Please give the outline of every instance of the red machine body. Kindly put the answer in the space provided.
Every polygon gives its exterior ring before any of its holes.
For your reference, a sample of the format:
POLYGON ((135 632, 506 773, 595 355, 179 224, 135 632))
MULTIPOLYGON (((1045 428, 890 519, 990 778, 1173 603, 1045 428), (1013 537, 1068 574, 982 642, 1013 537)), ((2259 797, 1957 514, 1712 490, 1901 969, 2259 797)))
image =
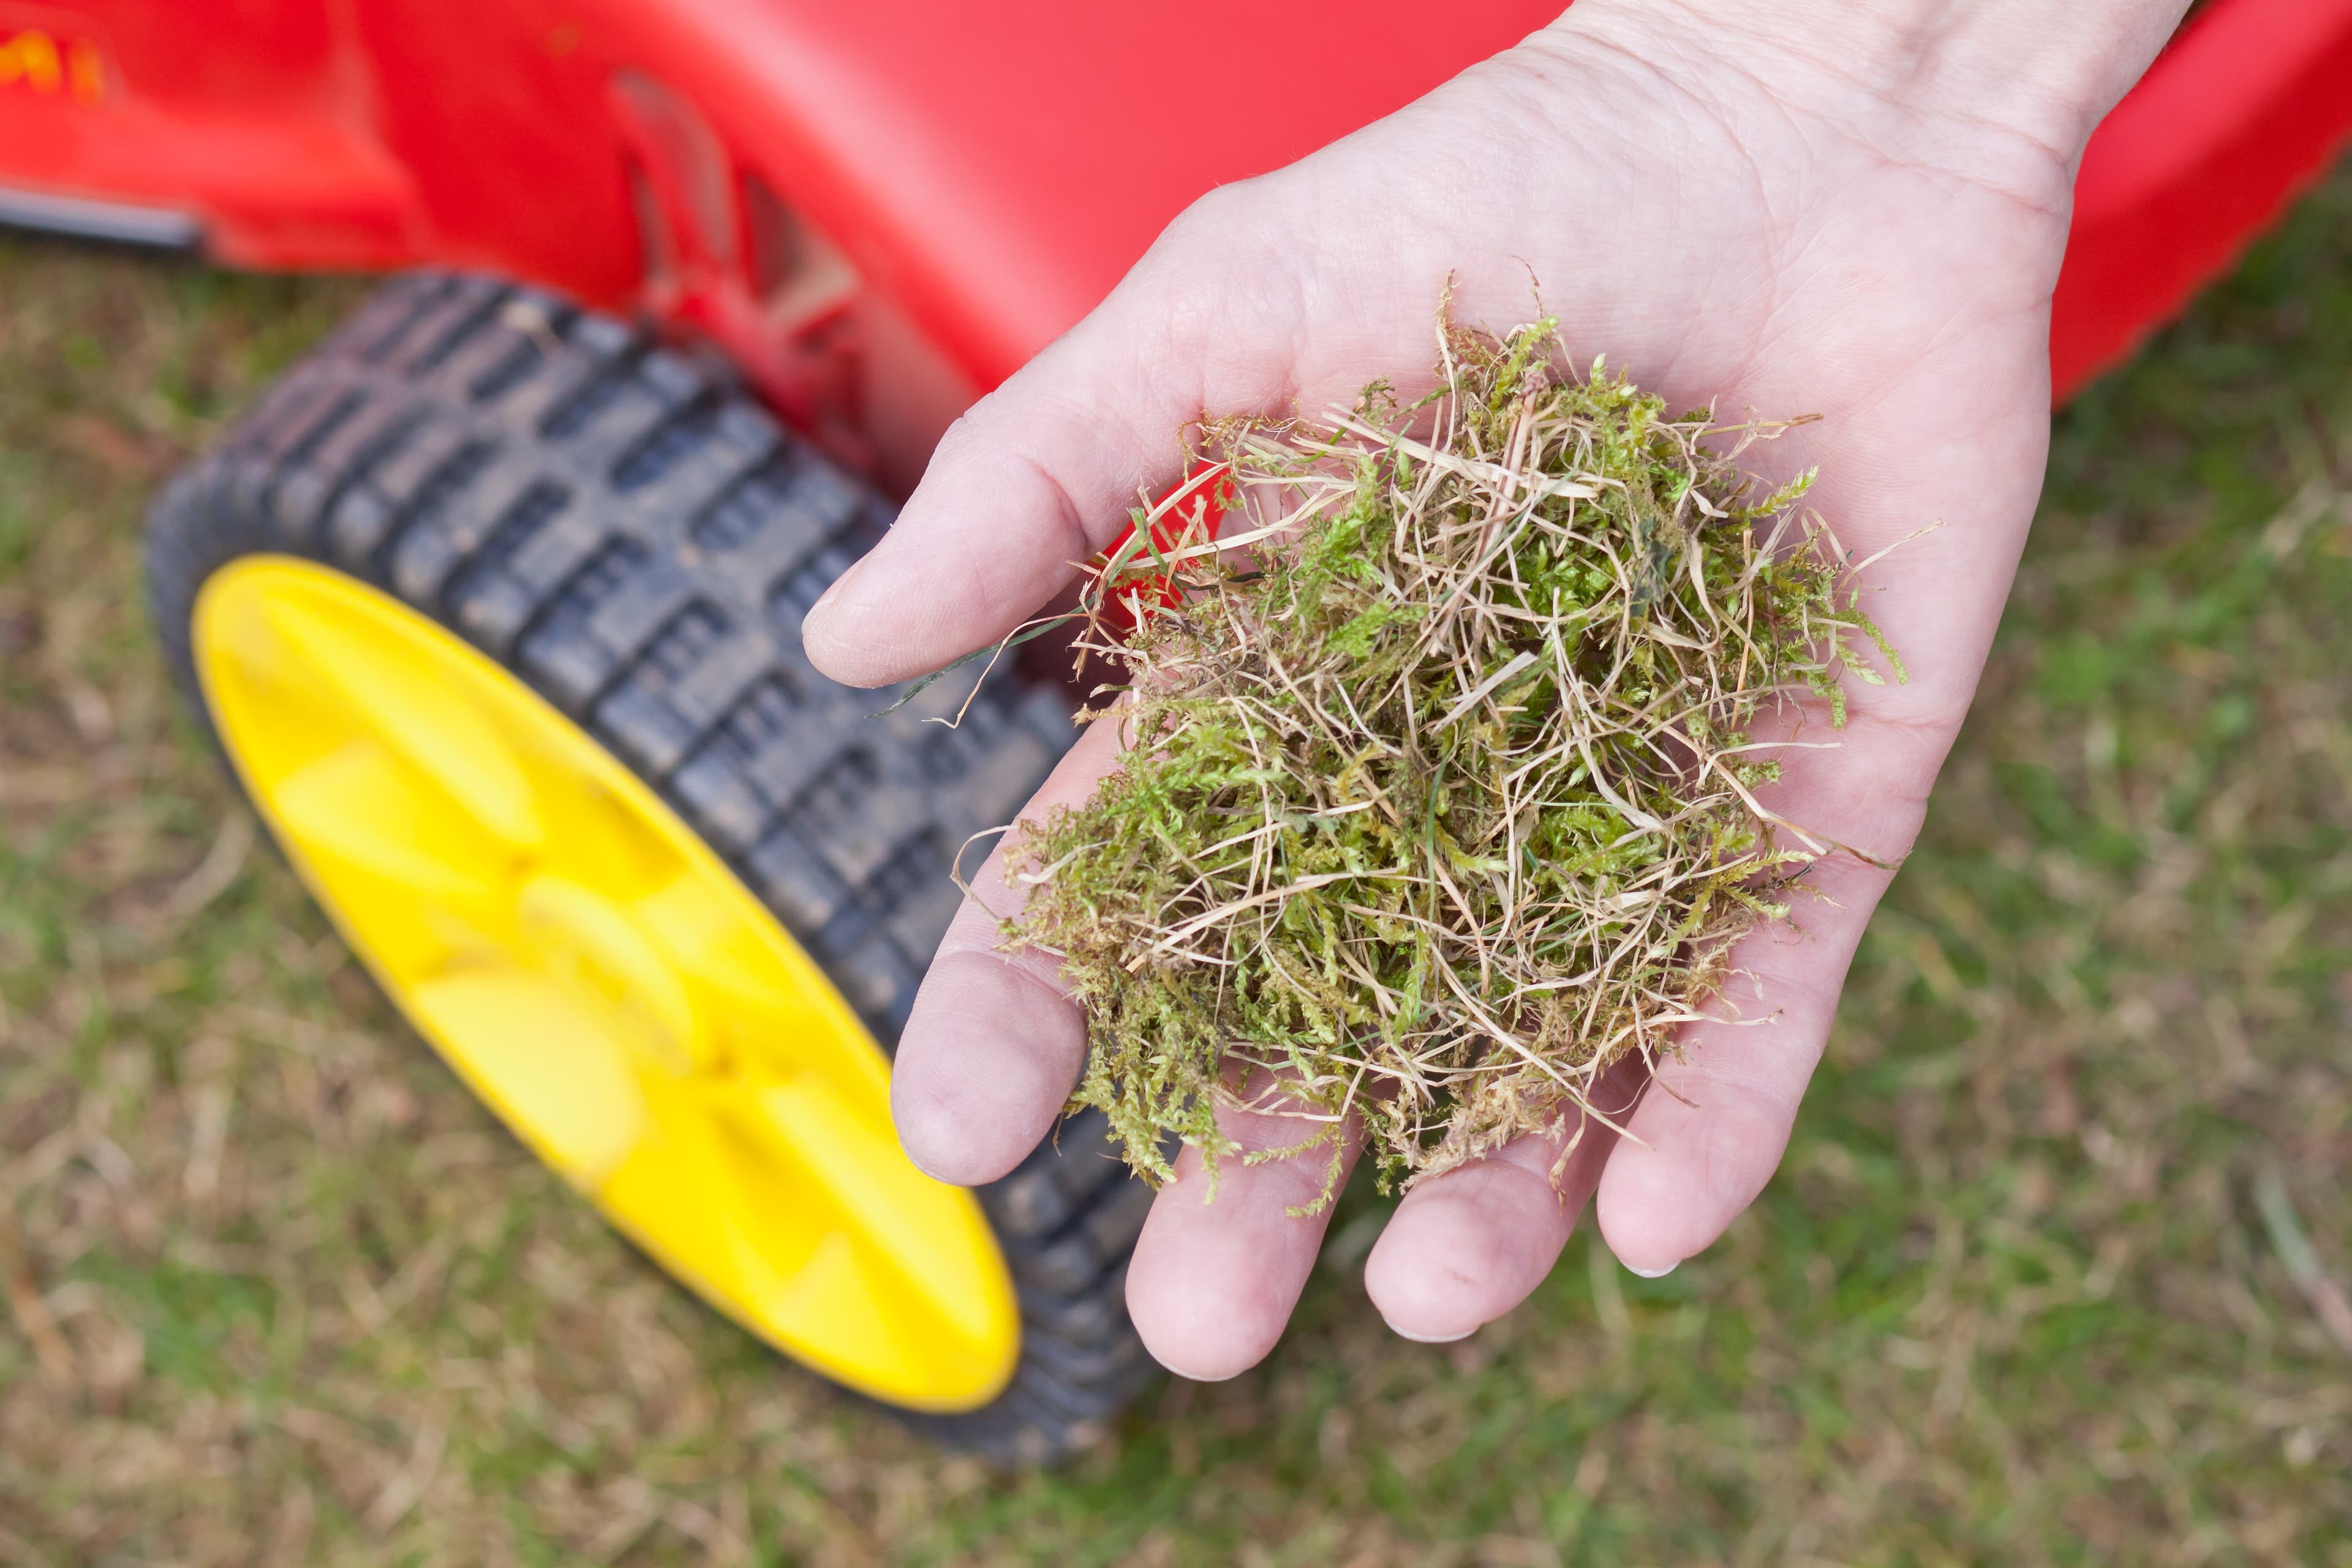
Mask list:
MULTIPOLYGON (((1005 1, 987 7, 899 0, 0 0, 0 221, 134 241, 194 246, 231 265, 267 268, 385 268, 426 262, 486 268, 556 286, 596 305, 641 308, 721 347, 791 419, 897 489, 910 484, 943 425, 1097 301, 1179 210, 1212 185, 1272 169, 1396 107, 1550 19, 1561 0, 1484 0, 1437 26, 1406 0, 1005 1)), ((2085 160, 2052 342, 2062 397, 2174 311, 2352 136, 2352 0, 2219 0, 2197 17, 2099 132, 2085 160)))

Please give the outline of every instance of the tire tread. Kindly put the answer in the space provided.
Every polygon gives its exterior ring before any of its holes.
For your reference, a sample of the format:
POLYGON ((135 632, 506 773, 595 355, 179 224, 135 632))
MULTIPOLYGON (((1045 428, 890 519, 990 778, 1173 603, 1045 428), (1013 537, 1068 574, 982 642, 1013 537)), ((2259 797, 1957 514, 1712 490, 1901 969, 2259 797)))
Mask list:
MULTIPOLYGON (((207 725, 190 647, 190 616, 204 580, 238 556, 288 551, 341 568, 435 616, 524 679, 655 785, 816 958, 887 1048, 895 1043, 922 971, 958 902, 947 865, 971 835, 1011 818, 1073 739, 1062 699, 1003 674, 986 681, 958 728, 923 721, 954 714, 962 689, 947 681, 885 717, 876 713, 897 695, 843 689, 818 675, 800 650, 800 620, 818 595, 882 534, 894 515, 887 500, 789 436, 756 403, 638 331, 535 289, 461 275, 418 273, 390 280, 210 453, 174 477, 149 510, 147 553, 150 606, 184 692, 207 725)), ((1094 1440, 1151 1374, 1123 1307, 1124 1272, 1148 1196, 1103 1150, 1098 1115, 1087 1112, 980 1194, 1023 1300, 1024 1349, 1012 1385, 992 1404, 968 1415, 907 1417, 940 1440, 1006 1461, 1050 1461, 1094 1440)))

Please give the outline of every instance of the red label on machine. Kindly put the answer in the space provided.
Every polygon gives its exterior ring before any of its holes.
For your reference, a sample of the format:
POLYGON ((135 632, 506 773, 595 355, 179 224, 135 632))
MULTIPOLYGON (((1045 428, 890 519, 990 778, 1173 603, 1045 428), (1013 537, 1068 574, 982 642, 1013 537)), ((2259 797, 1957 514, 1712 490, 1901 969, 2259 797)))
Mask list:
POLYGON ((1140 563, 1188 545, 1215 541, 1222 524, 1225 483, 1231 476, 1231 464, 1220 462, 1201 467, 1152 506, 1145 520, 1149 522, 1149 547, 1137 542, 1137 529, 1131 525, 1100 557, 1109 582, 1103 609, 1105 619, 1119 629, 1131 629, 1153 605, 1174 607, 1182 599, 1169 572, 1138 572, 1140 563))

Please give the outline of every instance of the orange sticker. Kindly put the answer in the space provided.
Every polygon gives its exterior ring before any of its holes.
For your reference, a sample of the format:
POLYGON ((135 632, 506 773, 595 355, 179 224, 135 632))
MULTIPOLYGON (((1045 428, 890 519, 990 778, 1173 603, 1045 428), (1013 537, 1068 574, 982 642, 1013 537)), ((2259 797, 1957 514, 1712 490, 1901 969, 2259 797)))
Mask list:
POLYGON ((0 38, 0 89, 17 88, 45 96, 67 95, 80 102, 97 101, 106 95, 107 74, 101 55, 94 45, 79 40, 62 38, 39 29, 27 28, 0 38))

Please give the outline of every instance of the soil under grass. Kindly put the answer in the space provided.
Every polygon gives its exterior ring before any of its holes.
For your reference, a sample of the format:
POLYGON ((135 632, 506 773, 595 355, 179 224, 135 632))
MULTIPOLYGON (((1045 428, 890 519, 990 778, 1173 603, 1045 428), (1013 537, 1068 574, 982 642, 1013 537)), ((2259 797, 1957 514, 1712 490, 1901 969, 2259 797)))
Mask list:
POLYGON ((1633 1279, 1581 1238, 1527 1309, 1457 1346, 1411 1347, 1382 1331, 1354 1279, 1382 1209, 1350 1192, 1294 1331, 1265 1366, 1224 1385, 1165 1385, 1105 1450, 1064 1474, 1001 1480, 927 1450, 765 1355, 653 1274, 496 1128, 373 997, 281 867, 225 829, 229 795, 175 717, 136 608, 134 521, 144 493, 353 296, 346 285, 247 280, 43 247, 0 246, 0 1564, 772 1563, 1517 1564, 1650 1563, 2352 1563, 2352 1366, 2286 1266, 2297 1237, 2339 1280, 2352 1276, 2352 178, 2340 174, 2181 326, 2062 416, 2049 494, 1984 690, 1920 844, 1872 929, 1782 1175, 1720 1246, 1659 1281, 1633 1279))

